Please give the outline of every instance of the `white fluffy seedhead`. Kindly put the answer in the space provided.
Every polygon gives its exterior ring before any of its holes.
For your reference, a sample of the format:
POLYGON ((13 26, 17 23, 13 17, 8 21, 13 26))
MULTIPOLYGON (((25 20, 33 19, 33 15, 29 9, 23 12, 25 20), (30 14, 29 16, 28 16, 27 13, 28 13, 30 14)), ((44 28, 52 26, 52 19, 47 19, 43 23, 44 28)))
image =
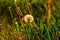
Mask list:
POLYGON ((24 22, 29 22, 27 21, 32 22, 34 21, 34 19, 32 15, 25 15, 24 18, 24 22))

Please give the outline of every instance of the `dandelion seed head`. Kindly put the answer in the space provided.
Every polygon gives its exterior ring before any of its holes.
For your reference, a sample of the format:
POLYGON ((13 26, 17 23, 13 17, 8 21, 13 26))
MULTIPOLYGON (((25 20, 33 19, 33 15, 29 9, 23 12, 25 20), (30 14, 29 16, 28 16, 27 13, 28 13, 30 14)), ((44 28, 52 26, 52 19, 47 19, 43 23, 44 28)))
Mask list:
POLYGON ((32 22, 34 21, 34 19, 32 15, 31 15, 28 15, 24 16, 24 22, 29 22, 27 21, 32 22))

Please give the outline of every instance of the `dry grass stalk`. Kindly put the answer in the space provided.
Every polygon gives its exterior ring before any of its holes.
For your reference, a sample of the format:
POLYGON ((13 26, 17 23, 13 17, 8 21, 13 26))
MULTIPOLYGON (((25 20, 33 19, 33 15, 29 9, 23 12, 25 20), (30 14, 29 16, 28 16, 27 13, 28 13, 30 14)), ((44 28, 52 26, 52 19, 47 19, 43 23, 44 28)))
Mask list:
POLYGON ((51 0, 47 0, 46 11, 46 15, 47 21, 46 19, 46 24, 49 25, 49 21, 51 17, 51 0))
POLYGON ((13 18, 12 11, 11 7, 9 5, 9 9, 11 17, 13 18))
MULTIPOLYGON (((26 1, 26 9, 32 16, 32 7, 31 3, 27 0, 26 1)), ((28 14, 27 12, 26 14, 28 14)))
POLYGON ((9 6, 9 9, 12 20, 12 24, 14 30, 15 27, 14 20, 12 12, 11 6, 9 6))
POLYGON ((24 27, 23 18, 24 15, 23 14, 19 6, 16 6, 16 13, 18 14, 19 18, 19 19, 21 22, 22 27, 24 27))
POLYGON ((31 16, 32 14, 32 6, 30 2, 29 4, 29 12, 31 16))
POLYGON ((19 6, 16 6, 16 12, 18 15, 18 16, 22 17, 23 15, 23 14, 19 6))

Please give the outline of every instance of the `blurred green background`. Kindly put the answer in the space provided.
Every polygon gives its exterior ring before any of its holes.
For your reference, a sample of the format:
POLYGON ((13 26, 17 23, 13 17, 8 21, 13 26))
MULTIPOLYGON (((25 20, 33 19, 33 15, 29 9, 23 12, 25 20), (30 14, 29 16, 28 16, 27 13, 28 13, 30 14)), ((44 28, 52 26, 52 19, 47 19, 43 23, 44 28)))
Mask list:
POLYGON ((27 7, 26 6, 26 0, 16 0, 16 2, 15 4, 15 0, 0 0, 0 40, 60 40, 60 0, 52 0, 51 4, 52 2, 51 7, 51 17, 49 23, 49 25, 46 25, 45 20, 46 22, 46 6, 47 0, 28 0, 28 3, 32 4, 30 5, 27 7), (17 7, 15 6, 19 6, 21 11, 24 16, 26 12, 27 11, 29 15, 29 11, 31 7, 32 9, 31 8, 32 11, 32 15, 34 18, 34 22, 30 23, 31 22, 24 23, 21 18, 21 15, 20 17, 16 11, 16 9, 17 7), (30 7, 29 6, 32 6, 28 9, 26 10, 26 8, 30 7))

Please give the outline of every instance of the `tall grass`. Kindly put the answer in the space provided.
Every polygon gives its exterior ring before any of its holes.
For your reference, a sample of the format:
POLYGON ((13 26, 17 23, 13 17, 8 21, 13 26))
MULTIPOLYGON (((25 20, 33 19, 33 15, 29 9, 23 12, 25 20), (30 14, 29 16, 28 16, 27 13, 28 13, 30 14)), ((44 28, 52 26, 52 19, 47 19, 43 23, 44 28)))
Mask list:
POLYGON ((50 2, 49 1, 51 0, 46 1, 48 0, 17 0, 19 1, 16 0, 16 3, 15 0, 0 0, 0 40, 59 40, 60 38, 60 10, 59 12, 60 8, 59 3, 60 5, 59 1, 60 2, 59 0, 58 1, 54 0, 50 2), (24 22, 24 19, 25 15, 29 15, 28 14, 34 17, 34 21, 32 22, 26 21, 28 22, 24 22), (50 3, 48 4, 49 6, 48 8, 47 3, 50 3))

